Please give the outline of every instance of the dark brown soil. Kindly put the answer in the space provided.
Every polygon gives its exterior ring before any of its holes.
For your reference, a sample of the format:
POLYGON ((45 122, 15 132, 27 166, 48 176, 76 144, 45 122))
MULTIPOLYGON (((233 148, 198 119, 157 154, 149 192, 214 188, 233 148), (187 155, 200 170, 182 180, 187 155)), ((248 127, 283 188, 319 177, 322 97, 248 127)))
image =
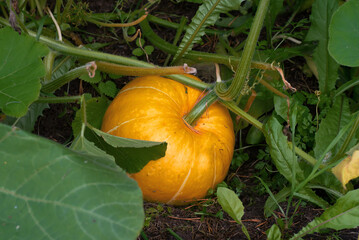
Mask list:
MULTIPOLYGON (((156 240, 167 239, 247 239, 243 233, 240 226, 225 213, 224 214, 214 195, 185 207, 177 207, 151 203, 145 203, 146 221, 142 234, 137 239, 151 239, 156 240)), ((243 185, 240 196, 245 208, 245 213, 242 219, 252 239, 266 239, 266 231, 276 222, 274 217, 265 218, 263 214, 263 207, 268 195, 264 194, 258 194, 255 189, 260 183, 254 177, 257 149, 252 150, 248 154, 254 157, 249 160, 239 169, 230 171, 231 177, 237 177, 243 185)), ((76 110, 79 106, 75 104, 50 105, 50 109, 45 110, 43 114, 38 120, 34 132, 39 135, 44 136, 60 143, 69 143, 72 139, 72 133, 71 124, 76 110)), ((304 75, 301 69, 304 63, 300 57, 285 63, 285 71, 288 79, 294 87, 311 93, 318 88, 314 79, 304 75)), ((176 4, 171 1, 162 1, 160 5, 152 10, 157 16, 178 21, 179 16, 186 16, 190 19, 195 13, 197 5, 185 2, 176 4)), ((291 227, 285 232, 285 236, 291 236, 316 217, 323 212, 314 206, 308 204, 300 206, 296 213, 291 227)), ((352 240, 357 239, 359 230, 345 230, 339 233, 331 232, 309 235, 304 239, 337 239, 352 240)), ((89 1, 91 10, 98 12, 112 12, 115 6, 116 1, 89 1)), ((106 34, 113 36, 111 32, 103 28, 99 29, 94 25, 90 24, 82 27, 87 31, 101 33, 94 41, 105 42, 114 39, 106 37, 106 34)), ((119 46, 112 44, 104 49, 104 51, 125 56, 131 56, 131 44, 119 46)), ((150 57, 150 61, 159 65, 165 60, 166 54, 156 50, 150 57)), ((79 94, 80 84, 79 80, 70 84, 68 94, 75 95, 79 94)), ((134 9, 138 1, 126 1, 122 8, 126 10, 134 9)), ((206 50, 211 51, 216 41, 215 37, 207 38, 208 42, 206 50)), ((163 37, 170 41, 174 35, 174 31, 168 30, 165 34, 162 32, 163 37)), ((68 85, 55 93, 62 96, 67 90, 68 85)), ((84 87, 85 91, 91 89, 89 85, 84 87)), ((276 212, 278 218, 283 218, 280 213, 276 212)), ((119 87, 124 82, 118 82, 119 87)), ((116 30, 121 37, 120 30, 116 30)))

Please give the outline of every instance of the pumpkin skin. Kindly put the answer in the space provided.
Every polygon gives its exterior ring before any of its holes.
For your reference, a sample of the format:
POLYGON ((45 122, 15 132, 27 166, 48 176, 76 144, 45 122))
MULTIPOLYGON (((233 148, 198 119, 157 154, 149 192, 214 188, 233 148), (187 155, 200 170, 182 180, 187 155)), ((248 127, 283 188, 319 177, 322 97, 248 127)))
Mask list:
POLYGON ((128 83, 119 93, 108 108, 103 118, 102 131, 121 137, 143 140, 167 142, 167 148, 165 157, 149 162, 140 172, 129 175, 139 183, 144 199, 148 201, 165 203, 175 205, 182 205, 204 197, 209 189, 213 188, 225 178, 233 155, 235 139, 232 120, 227 109, 218 103, 212 104, 197 122, 194 127, 189 126, 183 119, 202 95, 201 91, 191 88, 172 80, 157 76, 146 76, 137 78, 128 83))

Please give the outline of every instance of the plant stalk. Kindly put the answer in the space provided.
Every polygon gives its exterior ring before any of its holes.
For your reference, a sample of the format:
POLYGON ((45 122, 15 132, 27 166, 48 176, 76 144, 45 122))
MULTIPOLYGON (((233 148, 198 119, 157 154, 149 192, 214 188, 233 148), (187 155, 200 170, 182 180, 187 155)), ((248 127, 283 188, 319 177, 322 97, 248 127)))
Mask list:
POLYGON ((83 75, 88 73, 88 64, 87 64, 74 69, 64 74, 58 78, 52 81, 44 83, 41 89, 41 91, 49 93, 54 91, 56 90, 65 84, 83 75))
MULTIPOLYGON (((101 71, 108 73, 119 75, 134 76, 160 75, 163 76, 174 74, 177 74, 196 73, 196 69, 194 68, 189 67, 186 65, 182 66, 164 67, 147 68, 139 67, 134 67, 116 64, 100 61, 96 61, 97 68, 101 71)), ((208 83, 208 87, 210 86, 208 83)))
POLYGON ((245 47, 243 52, 239 63, 233 80, 230 86, 224 92, 222 88, 215 88, 218 96, 219 97, 225 100, 231 101, 238 97, 245 83, 251 68, 251 63, 257 43, 261 29, 262 29, 263 24, 269 4, 270 0, 261 0, 260 2, 255 16, 253 22, 250 32, 246 41, 245 47))
POLYGON ((214 92, 215 91, 210 91, 202 98, 201 98, 199 102, 195 104, 195 106, 191 109, 189 113, 183 117, 184 121, 189 124, 189 125, 194 126, 196 125, 196 121, 201 117, 211 104, 218 100, 218 98, 214 92))
MULTIPOLYGON (((79 57, 91 61, 96 60, 115 63, 122 65, 126 65, 131 66, 152 68, 156 67, 155 65, 138 60, 126 57, 96 51, 92 51, 85 49, 73 47, 63 43, 50 38, 44 36, 40 36, 39 41, 44 44, 56 51, 63 54, 79 57)), ((191 86, 201 90, 208 89, 209 85, 203 82, 198 81, 184 75, 173 74, 173 75, 166 76, 170 78, 181 83, 191 85, 191 86)), ((11 26, 5 19, 0 17, 0 24, 11 26)), ((28 34, 33 37, 37 37, 35 32, 29 30, 28 34)))
MULTIPOLYGON (((235 102, 231 101, 227 101, 220 99, 219 100, 220 104, 221 103, 234 113, 250 123, 261 131, 263 132, 263 124, 255 118, 250 115, 236 105, 235 102)), ((316 159, 297 147, 295 147, 295 153, 312 165, 315 165, 316 161, 316 159)), ((289 147, 292 147, 292 143, 288 141, 289 147)), ((320 168, 325 166, 321 165, 320 168)))
POLYGON ((77 102, 81 100, 81 96, 64 96, 62 97, 40 97, 34 102, 39 103, 48 103, 52 104, 63 103, 70 103, 77 102))
POLYGON ((345 152, 348 146, 356 133, 359 126, 359 115, 358 113, 354 123, 353 127, 351 127, 351 128, 339 151, 338 152, 330 161, 330 163, 336 162, 336 161, 345 156, 345 152))
MULTIPOLYGON (((188 59, 198 62, 207 62, 223 64, 227 66, 236 70, 240 59, 236 57, 225 55, 210 53, 202 52, 191 50, 183 58, 188 59)), ((164 40, 155 33, 150 26, 148 20, 146 19, 139 24, 142 30, 143 35, 150 41, 152 45, 165 52, 172 55, 176 54, 178 48, 174 45, 164 40)), ((251 67, 253 68, 265 70, 274 70, 271 64, 264 63, 255 61, 251 61, 251 67)))

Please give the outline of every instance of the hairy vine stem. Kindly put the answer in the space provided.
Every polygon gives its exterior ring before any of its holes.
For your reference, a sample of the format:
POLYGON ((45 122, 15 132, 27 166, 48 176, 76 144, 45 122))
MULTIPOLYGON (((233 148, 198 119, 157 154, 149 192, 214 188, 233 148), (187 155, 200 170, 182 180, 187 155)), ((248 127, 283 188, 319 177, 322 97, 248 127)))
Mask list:
MULTIPOLYGON (((91 51, 83 48, 79 48, 75 47, 69 45, 55 40, 45 36, 40 36, 39 41, 54 50, 60 53, 67 55, 78 57, 84 59, 88 61, 98 60, 107 62, 116 63, 122 65, 132 66, 146 68, 155 68, 156 66, 152 64, 135 59, 96 51, 91 51)), ((202 90, 211 88, 211 84, 206 83, 195 80, 184 75, 173 74, 168 76, 167 77, 192 87, 202 90)), ((3 18, 0 17, 0 24, 10 26, 9 22, 3 18)), ((36 33, 28 29, 28 34, 36 39, 36 33)))
POLYGON ((223 90, 222 86, 214 89, 219 97, 225 100, 231 101, 239 96, 242 89, 244 85, 250 71, 251 65, 252 60, 259 35, 262 28, 263 24, 269 4, 270 0, 261 0, 260 2, 255 16, 253 22, 250 32, 246 41, 245 47, 240 60, 233 80, 231 84, 227 89, 223 90))

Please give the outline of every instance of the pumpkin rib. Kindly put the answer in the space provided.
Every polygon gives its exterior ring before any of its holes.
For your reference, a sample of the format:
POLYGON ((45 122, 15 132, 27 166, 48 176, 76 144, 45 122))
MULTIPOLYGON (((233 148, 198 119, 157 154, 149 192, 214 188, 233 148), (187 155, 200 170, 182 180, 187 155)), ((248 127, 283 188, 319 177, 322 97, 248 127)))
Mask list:
POLYGON ((116 130, 123 125, 132 121, 141 119, 148 118, 148 116, 144 117, 133 118, 129 120, 127 120, 119 124, 118 124, 113 128, 107 131, 106 133, 110 134, 112 132, 116 130))
POLYGON ((141 86, 139 87, 133 87, 127 88, 120 92, 119 91, 119 95, 125 92, 136 89, 152 89, 161 93, 165 95, 175 103, 180 110, 181 108, 177 102, 168 94, 165 92, 164 92, 161 90, 154 87, 141 86))
MULTIPOLYGON (((111 129, 106 131, 106 133, 111 134, 111 132, 112 132, 118 129, 118 128, 123 126, 124 125, 136 120, 145 119, 152 119, 157 116, 147 116, 143 117, 138 117, 130 119, 120 123, 116 124, 116 126, 111 129)), ((166 119, 178 119, 178 117, 177 116, 169 115, 171 116, 167 116, 166 119)))
MULTIPOLYGON (((192 159, 191 161, 191 165, 186 176, 178 190, 173 196, 167 203, 168 204, 170 204, 176 200, 178 196, 185 187, 190 176, 193 168, 194 167, 194 163, 196 159, 192 159)), ((196 145, 195 147, 197 141, 196 140, 196 136, 195 136, 192 134, 186 134, 189 135, 192 139, 192 144, 194 151, 193 156, 197 156, 197 150, 196 145)), ((192 128, 191 130, 193 131, 192 128)))
POLYGON ((177 192, 173 195, 173 197, 166 203, 169 204, 170 204, 177 199, 177 198, 180 193, 184 188, 188 180, 190 175, 191 175, 192 167, 193 169, 193 163, 189 170, 185 178, 177 192))
POLYGON ((212 159, 213 165, 214 166, 213 169, 212 187, 213 188, 214 188, 217 176, 217 165, 216 163, 217 157, 216 144, 214 147, 214 158, 212 159))

